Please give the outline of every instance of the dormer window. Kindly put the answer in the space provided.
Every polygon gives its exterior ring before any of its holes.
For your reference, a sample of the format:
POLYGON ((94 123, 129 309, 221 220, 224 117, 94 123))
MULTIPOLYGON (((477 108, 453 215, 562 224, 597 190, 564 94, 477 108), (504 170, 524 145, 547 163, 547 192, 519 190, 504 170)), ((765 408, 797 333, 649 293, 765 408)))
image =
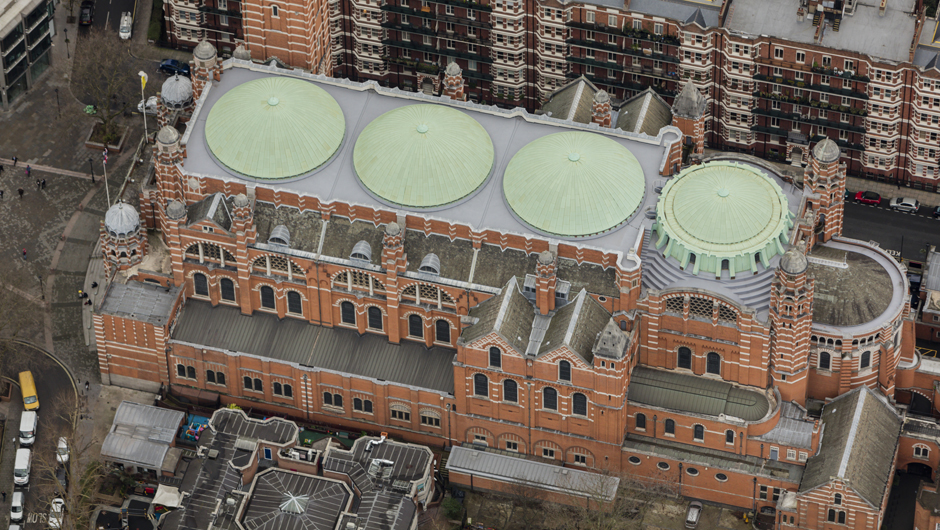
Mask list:
POLYGON ((267 242, 273 245, 290 246, 290 235, 286 225, 277 225, 272 231, 267 242))
POLYGON ((355 244, 350 255, 350 260, 371 263, 371 246, 366 240, 361 240, 355 244))
POLYGON ((429 253, 423 258, 419 267, 419 271, 422 272, 436 275, 440 275, 440 259, 435 253, 429 253))

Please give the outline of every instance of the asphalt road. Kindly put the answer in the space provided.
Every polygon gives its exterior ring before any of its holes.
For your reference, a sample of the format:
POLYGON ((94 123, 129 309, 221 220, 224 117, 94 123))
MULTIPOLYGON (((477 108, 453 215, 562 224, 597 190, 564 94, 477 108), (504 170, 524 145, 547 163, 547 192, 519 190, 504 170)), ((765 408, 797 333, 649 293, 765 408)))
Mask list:
MULTIPOLYGON (((98 28, 107 28, 115 33, 115 38, 119 38, 117 34, 119 27, 121 14, 124 12, 133 12, 135 7, 136 0, 96 0, 96 6, 93 27, 98 28)), ((135 21, 135 29, 139 26, 135 21)))
POLYGON ((873 240, 879 243, 881 247, 893 254, 897 252, 904 258, 915 261, 923 261, 925 257, 924 250, 927 243, 940 246, 940 219, 933 219, 931 215, 932 208, 922 207, 917 214, 900 213, 887 208, 888 200, 882 200, 880 207, 857 203, 853 200, 848 200, 845 205, 844 212, 843 235, 864 241, 873 240))

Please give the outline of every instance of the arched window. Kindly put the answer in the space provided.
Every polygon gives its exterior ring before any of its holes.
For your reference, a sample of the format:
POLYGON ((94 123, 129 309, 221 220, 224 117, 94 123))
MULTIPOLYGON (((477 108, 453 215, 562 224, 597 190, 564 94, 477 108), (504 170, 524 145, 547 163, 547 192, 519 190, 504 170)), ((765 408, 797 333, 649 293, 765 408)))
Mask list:
POLYGON ((323 392, 323 401, 324 405, 332 406, 333 404, 333 394, 329 392, 323 392))
POLYGON ((207 280, 206 276, 200 273, 196 273, 193 277, 194 285, 195 295, 200 296, 209 296, 208 280, 207 280))
POLYGON ((248 376, 244 376, 243 379, 243 383, 244 389, 250 390, 253 388, 252 385, 252 378, 248 376))
POLYGON ((261 379, 259 378, 254 378, 253 383, 254 381, 254 390, 260 392, 264 391, 263 390, 263 384, 261 379))
POLYGON ((343 407, 343 398, 341 394, 334 394, 333 397, 333 405, 336 407, 343 407))
POLYGON ((543 409, 557 410, 557 391, 553 388, 547 387, 543 389, 543 409))
POLYGON ((301 296, 298 292, 294 291, 288 291, 287 295, 287 299, 288 313, 302 315, 303 313, 302 300, 301 296))
POLYGON ((580 393, 575 393, 572 397, 572 411, 574 415, 587 416, 587 399, 585 395, 580 393))
POLYGON ((831 356, 829 352, 822 351, 819 355, 819 362, 818 364, 820 369, 830 370, 831 364, 831 356))
POLYGON ((181 364, 177 364, 177 373, 179 377, 186 377, 186 369, 185 365, 181 364))
POLYGON ((274 382, 272 386, 273 386, 273 394, 278 395, 282 395, 282 384, 278 382, 274 382))
POLYGON ((729 429, 730 430, 726 430, 726 444, 734 444, 735 435, 734 431, 729 429))
POLYGON ((272 16, 274 17, 278 17, 279 15, 279 10, 277 5, 273 5, 272 8, 272 16))
POLYGON ((232 302, 236 301, 235 296, 235 288, 234 283, 231 279, 227 278, 222 278, 220 281, 220 291, 222 300, 232 302))
POLYGON ((275 302, 275 294, 273 289, 269 286, 261 286, 260 291, 261 307, 269 309, 276 309, 275 302))
POLYGON ((409 316, 409 336, 419 338, 423 338, 423 320, 419 315, 413 314, 409 316))
POLYGON ((191 366, 187 366, 187 377, 191 379, 196 379, 196 372, 195 367, 191 366))
POLYGON ((710 374, 721 375, 721 359, 720 355, 714 352, 709 352, 706 357, 706 372, 710 374))
POLYGON ((448 320, 442 319, 438 319, 435 323, 435 341, 443 343, 450 343, 450 324, 448 320))
POLYGON ((293 393, 292 392, 292 385, 288 384, 284 384, 283 387, 283 395, 286 397, 292 397, 293 393))
POLYGON ((206 370, 206 381, 209 383, 214 383, 216 382, 215 377, 215 371, 211 370, 206 370))
POLYGON ((485 375, 481 374, 474 374, 474 395, 481 397, 488 397, 488 379, 485 375))
POLYGON ((491 347, 489 350, 489 366, 495 368, 501 368, 501 350, 496 347, 491 347))
POLYGON ((870 367, 871 363, 871 352, 867 351, 862 354, 860 364, 860 369, 864 369, 870 367))
POLYGON ((694 425, 694 436, 693 436, 695 441, 704 441, 704 428, 701 424, 694 425))
POLYGON ((357 397, 358 398, 354 398, 353 403, 353 407, 355 411, 361 411, 363 410, 363 406, 362 399, 357 397))
POLYGON ((560 381, 571 381, 571 364, 567 361, 563 360, 559 362, 559 375, 558 377, 560 381))
POLYGON ((635 417, 635 426, 637 430, 646 430, 646 417, 643 413, 638 413, 635 417))
POLYGON ((665 434, 671 435, 675 435, 675 421, 671 419, 666 419, 664 423, 664 430, 665 434))
POLYGON ((341 319, 344 324, 348 324, 355 325, 356 323, 355 308, 352 303, 348 301, 341 302, 341 319))
POLYGON ((838 514, 838 523, 841 524, 845 524, 846 520, 846 512, 844 511, 839 511, 838 514))
POLYGON ((686 347, 681 347, 678 349, 677 364, 677 368, 688 369, 692 369, 692 350, 686 347))
POLYGON ((220 385, 224 385, 226 384, 225 377, 225 373, 220 371, 221 372, 216 372, 216 383, 220 385))
POLYGON ((372 306, 368 308, 368 328, 376 330, 383 330, 383 323, 382 312, 378 307, 372 306))
POLYGON ((516 403, 518 400, 518 391, 517 384, 513 379, 508 379, 503 381, 503 401, 516 403))
POLYGON ((834 496, 834 504, 837 505, 841 505, 842 503, 842 495, 838 493, 837 492, 834 496))

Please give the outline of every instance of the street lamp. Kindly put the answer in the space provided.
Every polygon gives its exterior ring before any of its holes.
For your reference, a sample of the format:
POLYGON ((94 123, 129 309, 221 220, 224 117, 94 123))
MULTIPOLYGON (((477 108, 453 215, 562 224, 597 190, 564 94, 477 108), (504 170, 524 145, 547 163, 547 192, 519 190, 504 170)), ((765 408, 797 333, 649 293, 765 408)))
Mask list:
POLYGON ((64 41, 67 54, 67 59, 70 59, 69 48, 68 49, 69 40, 67 36, 68 30, 67 32, 67 28, 63 28, 65 39, 64 41))
POLYGON ((89 161, 91 176, 92 182, 94 185, 95 181, 95 177, 93 167, 93 159, 89 157, 88 161, 89 161))
POLYGON ((145 130, 145 141, 149 143, 146 119, 147 103, 144 93, 145 86, 148 79, 147 74, 143 71, 139 71, 138 74, 141 79, 142 110, 144 124, 145 130))
POLYGON ((57 104, 57 118, 60 116, 61 112, 60 108, 59 95, 59 89, 55 87, 54 91, 56 96, 57 104))

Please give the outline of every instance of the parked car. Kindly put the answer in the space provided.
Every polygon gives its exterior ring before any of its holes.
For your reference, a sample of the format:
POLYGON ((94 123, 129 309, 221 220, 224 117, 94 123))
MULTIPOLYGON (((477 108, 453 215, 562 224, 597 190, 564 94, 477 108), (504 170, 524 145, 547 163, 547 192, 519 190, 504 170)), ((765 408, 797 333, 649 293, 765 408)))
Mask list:
POLYGON ((167 75, 173 75, 178 74, 190 77, 190 69, 189 65, 174 59, 167 59, 162 61, 158 69, 161 72, 167 75))
POLYGON ((131 12, 123 12, 120 20, 119 31, 119 37, 123 40, 128 40, 131 36, 132 32, 133 18, 131 12))
POLYGON ((916 213, 920 206, 919 202, 916 199, 910 198, 899 197, 891 199, 889 206, 892 209, 904 212, 912 213, 916 213))
POLYGON ((697 501, 694 501, 689 504, 685 524, 686 528, 692 529, 696 528, 700 518, 703 506, 701 502, 697 501))
POLYGON ((137 111, 142 114, 146 112, 146 114, 151 115, 158 115, 158 100, 157 96, 150 96, 146 101, 146 107, 144 104, 144 100, 140 101, 137 107, 137 111))
POLYGON ((940 218, 940 206, 936 206, 932 211, 932 217, 936 219, 936 218, 940 218))
POLYGON ((56 457, 57 463, 65 465, 69 459, 69 448, 67 440, 65 437, 60 437, 57 444, 56 457))
POLYGON ((878 193, 870 191, 861 191, 855 194, 855 200, 862 203, 872 205, 879 205, 881 201, 881 197, 878 193))
POLYGON ((12 521, 22 521, 24 516, 24 494, 21 492, 14 492, 12 496, 11 510, 10 515, 12 521))
POLYGON ((48 519, 48 526, 53 530, 61 528, 65 512, 65 504, 63 499, 59 498, 54 498, 51 503, 48 519))
POLYGON ((80 5, 79 26, 89 26, 92 24, 95 10, 95 2, 92 0, 83 0, 80 5))

